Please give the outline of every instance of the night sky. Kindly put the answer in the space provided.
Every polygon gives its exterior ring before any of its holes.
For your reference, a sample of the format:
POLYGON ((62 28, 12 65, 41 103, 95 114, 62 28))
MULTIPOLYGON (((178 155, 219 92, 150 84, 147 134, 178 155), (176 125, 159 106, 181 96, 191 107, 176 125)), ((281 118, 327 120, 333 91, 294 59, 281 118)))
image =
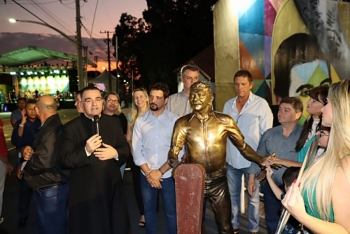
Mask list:
MULTIPOLYGON (((27 46, 39 46, 68 53, 76 54, 74 45, 53 30, 40 25, 18 22, 13 24, 8 21, 9 17, 21 20, 25 20, 40 21, 10 0, 5 5, 4 0, 0 0, 0 54, 13 50, 27 46)), ((120 16, 124 11, 138 18, 142 18, 142 13, 147 7, 146 0, 87 0, 87 2, 80 1, 81 7, 82 22, 89 32, 92 28, 92 37, 98 40, 98 44, 94 43, 87 32, 82 28, 83 43, 88 46, 90 52, 89 57, 91 61, 95 55, 100 57, 102 61, 106 59, 107 55, 102 49, 107 50, 107 46, 103 39, 107 38, 106 34, 101 34, 100 31, 114 31, 115 26, 119 23, 120 16), (98 2, 93 28, 92 26, 96 4, 98 2)), ((75 0, 62 0, 61 4, 59 0, 17 0, 17 2, 41 18, 47 23, 69 35, 75 35, 75 0)))

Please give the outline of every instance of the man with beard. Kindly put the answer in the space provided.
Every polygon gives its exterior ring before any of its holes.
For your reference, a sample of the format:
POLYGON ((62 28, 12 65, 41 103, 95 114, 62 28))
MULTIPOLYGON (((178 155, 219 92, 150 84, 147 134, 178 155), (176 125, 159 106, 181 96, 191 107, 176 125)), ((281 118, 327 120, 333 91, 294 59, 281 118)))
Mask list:
POLYGON ((144 206, 145 219, 147 223, 146 228, 146 234, 155 234, 157 229, 157 209, 158 191, 162 196, 163 202, 167 220, 167 233, 172 234, 177 234, 176 217, 175 186, 171 172, 171 168, 167 162, 167 154, 170 148, 170 143, 173 127, 177 118, 176 115, 165 109, 165 105, 167 104, 169 95, 169 90, 167 85, 161 83, 157 83, 150 86, 150 93, 149 97, 150 105, 150 110, 143 115, 138 117, 134 125, 132 142, 134 161, 136 165, 140 166, 142 174, 141 177, 141 187, 144 206))
POLYGON ((266 158, 261 157, 244 141, 244 137, 234 121, 230 116, 213 111, 212 102, 214 98, 209 85, 202 82, 196 82, 191 86, 189 99, 193 112, 178 119, 174 127, 171 144, 171 148, 168 155, 168 162, 174 169, 180 164, 178 157, 180 151, 185 144, 187 156, 186 162, 191 163, 200 164, 206 169, 206 177, 204 190, 204 194, 208 199, 212 205, 215 216, 216 223, 220 234, 233 233, 233 229, 230 222, 231 210, 231 205, 226 174, 226 145, 228 137, 245 158, 262 165, 266 158))
POLYGON ((127 221, 128 217, 123 185, 119 166, 124 163, 129 153, 129 146, 123 133, 119 122, 117 118, 102 113, 103 99, 100 92, 96 87, 88 86, 81 91, 82 102, 84 113, 78 117, 65 124, 64 129, 63 139, 60 152, 59 164, 71 170, 70 179, 70 191, 68 205, 68 232, 89 234, 102 233, 107 234, 128 233, 127 221))

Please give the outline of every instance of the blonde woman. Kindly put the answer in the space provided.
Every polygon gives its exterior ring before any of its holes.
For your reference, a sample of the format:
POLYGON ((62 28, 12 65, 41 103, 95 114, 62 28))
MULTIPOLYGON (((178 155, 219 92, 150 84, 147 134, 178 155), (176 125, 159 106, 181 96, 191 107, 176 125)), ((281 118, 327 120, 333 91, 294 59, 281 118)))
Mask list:
MULTIPOLYGON (((149 110, 150 106, 149 104, 149 100, 147 92, 144 88, 138 88, 133 91, 132 98, 132 105, 131 112, 127 115, 128 124, 126 136, 128 143, 132 149, 132 137, 133 127, 137 118, 142 115, 149 110)), ((139 227, 145 227, 144 209, 142 197, 141 192, 141 187, 140 180, 141 172, 139 167, 134 164, 133 160, 130 161, 131 168, 133 180, 133 183, 136 199, 141 216, 139 222, 139 227)))
POLYGON ((322 124, 327 127, 331 127, 328 146, 327 150, 306 169, 300 181, 295 181, 282 202, 288 211, 312 233, 335 233, 339 234, 344 233, 350 233, 350 204, 349 200, 350 188, 350 130, 350 80, 347 79, 331 85, 328 97, 328 103, 323 109, 323 119, 322 124))

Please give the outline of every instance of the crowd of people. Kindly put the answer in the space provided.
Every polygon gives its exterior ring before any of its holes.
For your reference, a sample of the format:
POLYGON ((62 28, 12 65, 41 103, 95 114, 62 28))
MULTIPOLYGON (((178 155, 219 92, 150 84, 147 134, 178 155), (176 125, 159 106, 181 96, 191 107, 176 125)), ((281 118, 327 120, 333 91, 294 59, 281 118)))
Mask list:
MULTIPOLYGON (((264 194, 265 220, 268 234, 274 234, 278 228, 282 207, 293 215, 282 229, 282 233, 350 233, 350 212, 346 196, 350 190, 350 135, 345 131, 350 122, 350 80, 344 80, 334 84, 318 86, 309 92, 310 98, 306 106, 296 97, 287 97, 281 100, 277 115, 279 126, 273 126, 273 115, 267 101, 251 93, 254 83, 250 71, 240 70, 233 77, 233 84, 237 95, 226 102, 222 113, 213 110, 213 94, 208 84, 199 80, 199 69, 193 65, 185 65, 180 72, 184 91, 170 95, 168 85, 161 83, 152 84, 148 89, 140 88, 133 90, 131 111, 126 117, 121 111, 119 94, 111 92, 104 95, 94 86, 88 86, 78 92, 75 105, 80 115, 64 125, 60 121, 55 100, 49 96, 40 96, 37 101, 18 99, 18 108, 11 116, 13 131, 11 140, 16 149, 16 173, 20 183, 18 228, 25 227, 28 218, 30 201, 34 198, 37 215, 37 233, 130 233, 130 228, 123 182, 123 176, 126 164, 130 165, 137 204, 140 213, 139 226, 144 227, 147 234, 157 233, 157 222, 158 198, 161 194, 166 218, 167 233, 177 233, 177 219, 174 172, 182 163, 193 163, 202 165, 206 171, 202 222, 205 222, 206 202, 211 204, 219 233, 240 233, 240 197, 243 174, 248 195, 248 229, 250 233, 259 233, 260 201, 259 192, 264 194), (305 108, 309 115, 303 126, 298 124, 305 108)), ((1 217, 2 196, 5 174, 12 172, 13 168, 9 160, 0 122, 0 224, 5 220, 1 217)))

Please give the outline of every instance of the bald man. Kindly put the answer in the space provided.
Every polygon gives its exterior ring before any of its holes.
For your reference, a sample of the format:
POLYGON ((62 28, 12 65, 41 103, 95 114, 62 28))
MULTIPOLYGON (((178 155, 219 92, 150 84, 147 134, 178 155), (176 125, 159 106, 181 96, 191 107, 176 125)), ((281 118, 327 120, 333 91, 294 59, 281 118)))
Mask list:
POLYGON ((22 154, 25 161, 21 167, 24 173, 24 178, 26 179, 29 186, 34 192, 34 197, 37 213, 37 233, 58 233, 62 234, 67 232, 67 224, 66 206, 68 195, 68 171, 62 170, 57 164, 58 153, 62 132, 63 126, 57 112, 57 106, 55 100, 50 96, 42 96, 37 100, 35 110, 42 124, 38 133, 32 146, 27 146, 22 149, 22 154))

